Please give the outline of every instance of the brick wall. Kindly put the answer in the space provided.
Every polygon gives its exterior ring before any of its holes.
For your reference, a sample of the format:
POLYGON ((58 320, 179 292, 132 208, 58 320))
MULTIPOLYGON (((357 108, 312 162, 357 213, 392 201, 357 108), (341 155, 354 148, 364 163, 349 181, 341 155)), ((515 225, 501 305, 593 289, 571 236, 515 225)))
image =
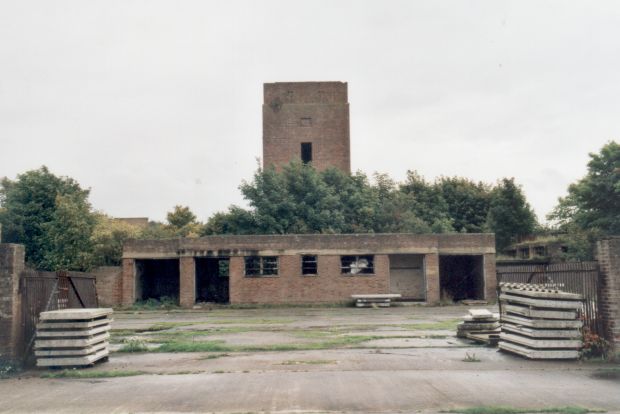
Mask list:
POLYGON ((327 255, 318 257, 318 270, 317 275, 301 275, 301 256, 295 255, 287 255, 279 257, 279 271, 277 276, 253 277, 245 277, 244 272, 244 257, 232 257, 230 264, 230 303, 308 303, 348 301, 351 294, 382 293, 389 293, 389 261, 387 255, 374 255, 374 262, 375 273, 371 275, 341 275, 340 255, 327 255))
POLYGON ((122 259, 122 281, 121 285, 122 291, 122 304, 126 306, 133 305, 136 299, 136 273, 135 266, 136 264, 134 259, 122 259))
POLYGON ((318 171, 332 166, 350 173, 350 152, 349 107, 347 100, 347 84, 340 82, 303 82, 299 83, 276 83, 264 84, 263 125, 263 166, 275 165, 277 169, 293 160, 301 161, 301 143, 312 143, 312 164, 318 171))
POLYGON ((179 302, 180 306, 188 308, 193 306, 195 303, 195 293, 196 289, 195 284, 195 278, 196 274, 195 261, 194 257, 181 257, 179 261, 179 275, 180 279, 179 290, 179 302))
POLYGON ((15 244, 0 244, 0 362, 15 362, 20 359, 22 350, 18 348, 21 343, 21 305, 18 294, 19 284, 19 276, 26 266, 24 265, 25 253, 24 246, 15 244))
POLYGON ((616 350, 620 349, 620 237, 611 237, 597 241, 597 259, 599 263, 600 271, 599 285, 600 297, 600 301, 599 308, 601 312, 605 337, 613 344, 616 350))
POLYGON ((488 253, 483 255, 484 288, 485 287, 484 297, 488 301, 497 301, 497 284, 496 265, 496 261, 495 254, 488 253))
POLYGON ((96 284, 99 306, 106 307, 119 306, 122 302, 122 268, 119 266, 105 266, 94 269, 91 273, 96 277, 96 284))

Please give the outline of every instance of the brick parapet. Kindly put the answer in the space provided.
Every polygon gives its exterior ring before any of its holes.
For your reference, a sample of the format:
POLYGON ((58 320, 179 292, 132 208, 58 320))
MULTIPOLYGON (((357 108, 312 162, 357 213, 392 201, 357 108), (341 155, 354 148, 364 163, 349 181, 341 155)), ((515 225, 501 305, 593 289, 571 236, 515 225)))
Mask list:
POLYGON ((15 363, 20 361, 23 351, 20 347, 22 337, 21 314, 21 304, 19 294, 19 282, 20 274, 25 270, 25 250, 23 245, 11 244, 0 244, 0 361, 15 363))
POLYGON ((602 239, 597 242, 597 259, 599 263, 599 309, 601 313, 604 334, 606 338, 616 350, 620 347, 620 237, 611 237, 602 239))

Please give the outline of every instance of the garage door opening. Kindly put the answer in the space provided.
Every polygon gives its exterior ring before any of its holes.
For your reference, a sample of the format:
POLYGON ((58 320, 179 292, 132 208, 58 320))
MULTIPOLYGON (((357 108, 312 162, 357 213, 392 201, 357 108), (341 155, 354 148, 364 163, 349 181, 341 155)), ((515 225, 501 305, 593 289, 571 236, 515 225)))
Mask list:
POLYGON ((389 255, 390 271, 390 293, 401 294, 401 301, 426 301, 426 292, 424 272, 424 256, 412 254, 396 254, 394 255, 389 255))
POLYGON ((484 300, 483 256, 477 255, 447 255, 439 257, 440 268, 439 269, 440 278, 441 300, 446 301, 477 300, 484 300))
POLYGON ((165 301, 169 300, 178 303, 179 295, 179 259, 148 259, 146 260, 136 260, 136 276, 137 281, 136 292, 136 298, 142 300, 155 299, 161 301, 165 301))
POLYGON ((229 303, 229 258, 196 258, 196 302, 204 302, 229 303))

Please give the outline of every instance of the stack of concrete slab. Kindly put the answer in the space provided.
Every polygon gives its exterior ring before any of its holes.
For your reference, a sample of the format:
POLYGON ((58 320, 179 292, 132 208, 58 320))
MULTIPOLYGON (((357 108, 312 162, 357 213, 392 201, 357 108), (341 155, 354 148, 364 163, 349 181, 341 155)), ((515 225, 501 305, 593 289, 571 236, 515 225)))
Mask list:
POLYGON ((391 300, 401 298, 400 294, 361 294, 357 295, 351 295, 351 297, 355 302, 356 307, 389 307, 391 303, 391 300))
POLYGON ((106 308, 93 308, 89 309, 68 309, 44 312, 40 313, 40 321, 37 326, 35 345, 35 355, 37 359, 37 366, 87 366, 107 357, 109 353, 109 337, 112 309, 106 308))
POLYGON ((470 309, 468 315, 463 317, 463 321, 457 325, 457 337, 466 338, 492 345, 496 345, 500 330, 499 315, 491 312, 485 309, 470 309))
POLYGON ((578 318, 583 302, 583 295, 565 292, 540 285, 526 284, 514 284, 506 283, 501 285, 500 299, 501 303, 501 318, 502 332, 500 336, 499 348, 531 359, 575 359, 579 357, 579 351, 582 346, 581 331, 582 323, 578 318))

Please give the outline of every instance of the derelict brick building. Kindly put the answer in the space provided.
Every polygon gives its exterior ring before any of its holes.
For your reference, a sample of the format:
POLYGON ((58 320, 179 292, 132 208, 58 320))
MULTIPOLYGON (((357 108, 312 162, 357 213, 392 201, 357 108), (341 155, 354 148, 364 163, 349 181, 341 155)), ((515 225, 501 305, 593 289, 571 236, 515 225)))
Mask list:
MULTIPOLYGON (((402 234, 351 234, 345 235, 300 235, 214 236, 195 239, 133 240, 125 244, 123 254, 122 277, 108 277, 103 287, 115 297, 114 301, 131 304, 138 300, 167 297, 176 298, 182 306, 191 307, 197 302, 264 303, 304 303, 345 301, 353 294, 399 293, 406 299, 436 304, 442 296, 451 299, 494 299, 496 294, 495 257, 495 242, 493 234, 442 234, 424 235, 402 234)), ((278 169, 294 160, 308 163, 320 170, 333 166, 350 173, 349 109, 347 83, 340 82, 264 83, 263 122, 263 161, 265 166, 273 165, 278 169)))
POLYGON ((166 297, 178 299, 181 306, 190 307, 197 302, 250 303, 310 303, 347 301, 352 294, 399 293, 406 299, 435 304, 439 302, 441 293, 452 299, 495 299, 496 292, 495 259, 495 240, 493 234, 441 234, 425 235, 403 234, 350 234, 346 235, 294 235, 216 236, 162 240, 130 240, 124 246, 122 278, 114 281, 123 303, 129 305, 138 300, 166 297))
POLYGON ((347 83, 339 82, 279 82, 264 84, 263 119, 263 163, 265 167, 272 165, 278 169, 294 160, 310 163, 318 170, 323 170, 329 167, 336 167, 350 174, 350 151, 349 108, 347 83))

